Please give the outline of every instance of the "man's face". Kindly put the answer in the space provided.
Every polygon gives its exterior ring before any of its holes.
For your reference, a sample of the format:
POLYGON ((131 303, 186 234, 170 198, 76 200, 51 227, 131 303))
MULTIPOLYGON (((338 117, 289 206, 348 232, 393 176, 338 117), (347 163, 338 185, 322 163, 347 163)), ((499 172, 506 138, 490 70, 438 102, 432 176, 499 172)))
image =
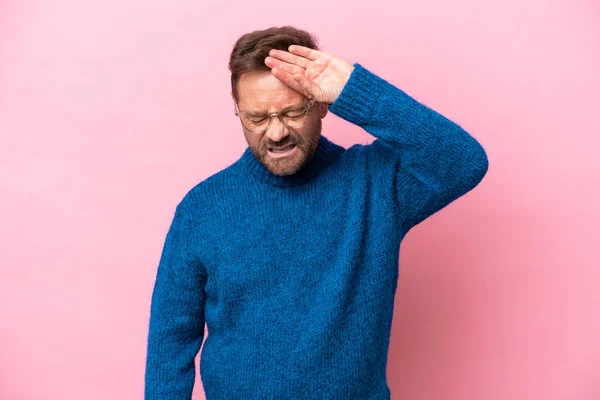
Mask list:
MULTIPOLYGON (((313 156, 318 144, 321 135, 322 123, 321 119, 327 114, 327 104, 315 103, 309 110, 305 124, 298 128, 290 128, 282 124, 278 118, 273 117, 270 125, 266 132, 259 134, 251 132, 243 127, 246 140, 255 157, 272 173, 281 176, 293 174, 302 168, 313 156), (285 149, 289 146, 294 146, 291 150, 283 152, 277 152, 277 148, 285 149)), ((261 113, 275 113, 292 106, 296 108, 301 107, 307 103, 308 99, 279 80, 268 71, 256 71, 243 74, 238 82, 239 110, 261 113)))

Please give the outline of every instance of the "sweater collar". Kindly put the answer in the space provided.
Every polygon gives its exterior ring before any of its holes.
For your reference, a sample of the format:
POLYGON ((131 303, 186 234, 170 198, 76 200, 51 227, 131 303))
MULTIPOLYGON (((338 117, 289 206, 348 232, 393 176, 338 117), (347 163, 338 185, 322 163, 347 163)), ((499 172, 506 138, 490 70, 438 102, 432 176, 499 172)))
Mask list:
POLYGON ((254 155, 248 146, 239 160, 240 163, 248 173, 258 181, 278 187, 289 187, 298 185, 307 182, 313 178, 330 163, 346 150, 342 147, 328 140, 325 136, 321 135, 319 141, 317 148, 312 158, 298 171, 291 175, 283 176, 275 175, 264 166, 254 155))

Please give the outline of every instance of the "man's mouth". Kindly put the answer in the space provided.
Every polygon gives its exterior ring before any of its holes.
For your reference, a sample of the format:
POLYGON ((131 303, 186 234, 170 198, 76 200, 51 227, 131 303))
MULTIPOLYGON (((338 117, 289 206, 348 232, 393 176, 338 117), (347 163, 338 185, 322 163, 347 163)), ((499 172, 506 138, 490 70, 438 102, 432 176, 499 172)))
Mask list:
POLYGON ((269 151, 276 153, 282 153, 288 151, 292 149, 297 145, 294 144, 290 144, 290 145, 278 147, 269 147, 269 151))
POLYGON ((281 158, 290 156, 296 152, 298 148, 297 144, 291 144, 289 145, 277 147, 268 147, 268 154, 273 158, 281 158))

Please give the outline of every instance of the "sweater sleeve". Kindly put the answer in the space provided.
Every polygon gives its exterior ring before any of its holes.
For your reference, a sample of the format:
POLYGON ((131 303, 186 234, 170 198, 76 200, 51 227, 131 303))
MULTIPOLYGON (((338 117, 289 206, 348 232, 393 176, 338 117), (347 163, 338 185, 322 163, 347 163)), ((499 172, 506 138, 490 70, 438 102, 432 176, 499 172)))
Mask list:
POLYGON ((373 176, 375 184, 382 197, 392 201, 401 226, 408 230, 472 189, 482 180, 488 169, 488 160, 485 150, 474 138, 458 125, 414 99, 404 92, 356 63, 355 68, 344 88, 334 103, 329 106, 329 110, 340 117, 361 127, 376 138, 366 149, 367 169, 373 176))
POLYGON ((201 346, 204 335, 204 309, 206 274, 200 263, 190 251, 188 244, 190 237, 190 217, 179 204, 165 239, 158 267, 151 300, 145 376, 145 400, 178 400, 191 399, 196 373, 194 360, 201 346))

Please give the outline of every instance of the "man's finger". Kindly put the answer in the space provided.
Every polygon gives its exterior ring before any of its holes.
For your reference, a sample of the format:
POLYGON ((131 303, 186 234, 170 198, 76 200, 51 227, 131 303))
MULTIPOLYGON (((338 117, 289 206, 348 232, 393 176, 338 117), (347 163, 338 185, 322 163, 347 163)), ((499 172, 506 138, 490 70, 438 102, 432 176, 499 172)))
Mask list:
POLYGON ((320 88, 318 84, 317 84, 309 78, 308 78, 303 74, 297 74, 293 77, 300 85, 302 88, 301 94, 302 93, 310 99, 315 98, 316 100, 315 94, 320 93, 320 88))
POLYGON ((265 64, 270 67, 275 68, 280 68, 293 75, 299 73, 303 74, 306 70, 296 65, 293 65, 283 61, 281 61, 269 56, 265 60, 265 64))
POLYGON ((283 70, 278 68, 274 68, 270 70, 274 76, 285 84, 292 88, 294 90, 309 98, 312 98, 312 96, 307 89, 300 78, 299 80, 298 77, 304 77, 299 74, 294 75, 290 74, 283 70))
POLYGON ((323 53, 317 50, 311 49, 307 47, 296 45, 291 45, 288 49, 290 53, 292 53, 298 55, 313 61, 317 59, 321 56, 323 55, 323 53))
POLYGON ((304 58, 298 56, 282 50, 273 49, 269 51, 269 56, 273 57, 291 64, 297 65, 301 67, 306 69, 310 62, 308 59, 304 58))
POLYGON ((294 78, 294 75, 288 73, 284 70, 280 68, 276 67, 271 69, 272 74, 278 79, 285 84, 291 87, 296 90, 298 90, 299 84, 294 78))

